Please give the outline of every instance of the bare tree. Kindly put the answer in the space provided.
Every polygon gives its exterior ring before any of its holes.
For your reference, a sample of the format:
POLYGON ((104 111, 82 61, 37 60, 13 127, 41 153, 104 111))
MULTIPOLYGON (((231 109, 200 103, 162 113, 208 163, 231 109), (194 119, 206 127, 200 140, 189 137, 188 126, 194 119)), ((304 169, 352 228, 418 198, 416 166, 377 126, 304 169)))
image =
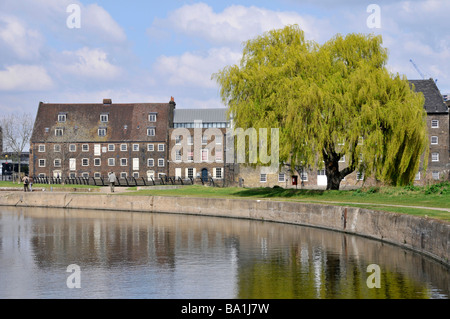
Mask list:
POLYGON ((0 120, 0 124, 2 128, 4 148, 4 150, 9 151, 18 156, 18 172, 20 177, 21 167, 21 156, 24 151, 29 145, 34 123, 34 118, 31 114, 27 113, 10 113, 12 114, 3 115, 0 120))

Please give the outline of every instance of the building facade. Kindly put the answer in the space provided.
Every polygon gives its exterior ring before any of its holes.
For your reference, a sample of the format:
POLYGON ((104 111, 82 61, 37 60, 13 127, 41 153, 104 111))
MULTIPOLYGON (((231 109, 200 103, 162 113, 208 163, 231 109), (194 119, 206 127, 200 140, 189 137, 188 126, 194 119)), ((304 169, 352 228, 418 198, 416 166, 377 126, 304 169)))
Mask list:
POLYGON ((114 172, 116 176, 124 178, 130 177, 150 179, 168 175, 168 139, 169 129, 172 125, 175 103, 173 99, 168 103, 151 103, 117 104, 107 99, 97 104, 54 104, 40 102, 30 143, 30 172, 32 176, 69 178, 82 177, 106 178, 109 172, 114 172))

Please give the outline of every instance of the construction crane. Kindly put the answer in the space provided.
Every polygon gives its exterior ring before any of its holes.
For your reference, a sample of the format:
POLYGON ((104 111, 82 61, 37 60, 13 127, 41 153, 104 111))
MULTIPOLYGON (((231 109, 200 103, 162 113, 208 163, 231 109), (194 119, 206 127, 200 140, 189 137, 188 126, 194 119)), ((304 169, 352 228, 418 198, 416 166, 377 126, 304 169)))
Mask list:
POLYGON ((410 61, 416 70, 420 75, 422 78, 423 79, 425 79, 425 77, 421 71, 419 69, 412 59, 410 59, 410 61))
MULTIPOLYGON (((424 75, 420 70, 417 65, 416 65, 412 59, 410 59, 410 61, 416 70, 420 75, 423 78, 421 79, 425 79, 425 76, 424 75)), ((438 80, 437 79, 433 80, 435 81, 436 84, 438 80)))

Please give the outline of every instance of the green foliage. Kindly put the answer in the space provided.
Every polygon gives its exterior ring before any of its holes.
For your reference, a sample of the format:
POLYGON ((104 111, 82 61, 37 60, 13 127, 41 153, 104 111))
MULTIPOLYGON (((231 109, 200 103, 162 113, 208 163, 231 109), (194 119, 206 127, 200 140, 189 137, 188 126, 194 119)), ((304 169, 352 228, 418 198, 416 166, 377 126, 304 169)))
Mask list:
POLYGON ((357 34, 337 35, 322 45, 306 40, 303 32, 297 25, 271 31, 246 42, 240 65, 228 66, 212 76, 219 83, 222 100, 227 105, 237 128, 280 128, 280 161, 296 166, 313 167, 328 167, 345 155, 348 163, 348 168, 339 172, 327 171, 327 176, 333 172, 340 180, 346 175, 356 170, 363 172, 365 176, 374 176, 379 180, 395 185, 407 185, 412 181, 419 167, 420 157, 423 153, 428 154, 428 138, 423 95, 413 91, 405 77, 392 74, 386 68, 387 50, 381 46, 382 40, 381 36, 357 34))

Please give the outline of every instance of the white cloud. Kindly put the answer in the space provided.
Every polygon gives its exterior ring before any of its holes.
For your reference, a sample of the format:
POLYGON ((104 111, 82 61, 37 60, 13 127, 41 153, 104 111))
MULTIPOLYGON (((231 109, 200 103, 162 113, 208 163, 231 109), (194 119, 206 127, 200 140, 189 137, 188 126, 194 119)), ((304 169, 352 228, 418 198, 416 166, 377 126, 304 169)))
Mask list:
POLYGON ((107 41, 120 43, 125 42, 127 38, 125 33, 121 26, 117 23, 105 9, 96 4, 92 4, 81 8, 81 19, 82 23, 81 28, 86 28, 88 32, 95 32, 101 39, 103 41, 107 40, 107 41))
POLYGON ((287 12, 275 11, 259 8, 254 6, 248 7, 240 5, 233 5, 226 8, 220 13, 214 12, 212 7, 204 3, 199 3, 191 5, 186 5, 170 13, 166 20, 155 20, 154 25, 147 31, 153 35, 156 29, 169 27, 174 29, 189 36, 203 38, 214 44, 236 43, 240 44, 245 41, 270 30, 281 28, 287 25, 298 24, 305 32, 306 36, 310 39, 321 40, 323 32, 331 28, 327 22, 308 16, 303 16, 295 12, 287 12))
POLYGON ((48 90, 53 87, 53 82, 47 72, 45 68, 41 66, 25 65, 13 65, 6 67, 6 70, 0 72, 0 91, 37 91, 48 90))
POLYGON ((241 52, 235 52, 228 48, 211 48, 206 54, 202 54, 187 52, 179 56, 162 56, 157 59, 155 66, 156 74, 163 74, 169 85, 178 86, 188 86, 206 88, 213 88, 217 87, 215 83, 211 78, 212 74, 224 67, 231 64, 237 64, 242 56, 241 52))
POLYGON ((69 73, 78 77, 107 80, 115 80, 122 73, 122 69, 110 63, 107 55, 102 49, 92 49, 85 47, 74 52, 64 50, 63 55, 67 64, 60 64, 58 68, 64 72, 69 73))
POLYGON ((40 54, 40 49, 43 47, 44 39, 39 31, 28 28, 25 23, 16 17, 11 15, 0 15, 0 44, 3 43, 2 50, 10 50, 13 55, 18 58, 21 59, 29 60, 38 58, 40 54))

